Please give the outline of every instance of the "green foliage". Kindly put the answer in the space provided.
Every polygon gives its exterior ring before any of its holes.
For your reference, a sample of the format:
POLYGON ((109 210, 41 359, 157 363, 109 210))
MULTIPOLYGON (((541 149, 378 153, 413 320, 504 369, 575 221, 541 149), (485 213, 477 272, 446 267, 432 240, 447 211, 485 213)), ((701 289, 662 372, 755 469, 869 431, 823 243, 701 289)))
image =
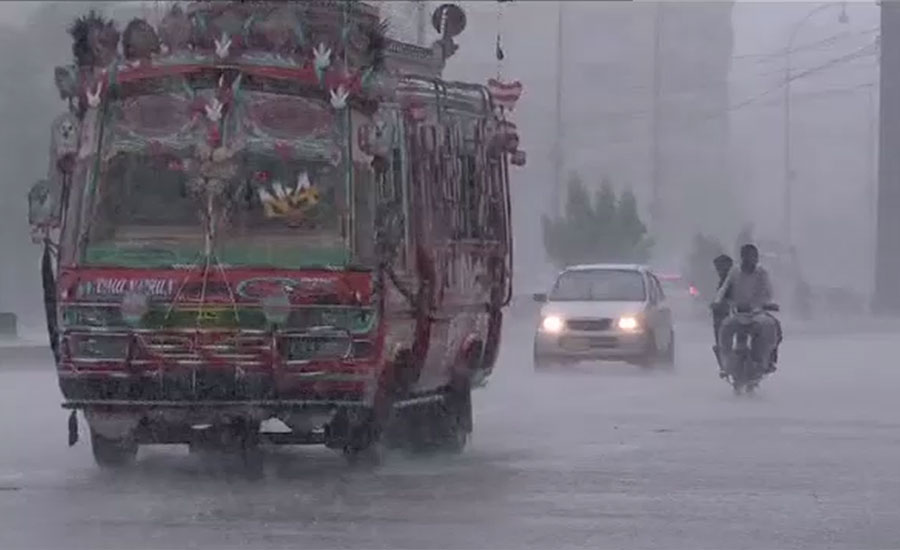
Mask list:
POLYGON ((610 182, 604 179, 592 200, 581 178, 576 174, 570 178, 564 217, 551 218, 546 216, 542 218, 544 246, 549 258, 559 267, 581 263, 626 262, 644 262, 649 258, 652 242, 647 235, 647 229, 639 216, 636 197, 630 190, 617 196, 610 182))

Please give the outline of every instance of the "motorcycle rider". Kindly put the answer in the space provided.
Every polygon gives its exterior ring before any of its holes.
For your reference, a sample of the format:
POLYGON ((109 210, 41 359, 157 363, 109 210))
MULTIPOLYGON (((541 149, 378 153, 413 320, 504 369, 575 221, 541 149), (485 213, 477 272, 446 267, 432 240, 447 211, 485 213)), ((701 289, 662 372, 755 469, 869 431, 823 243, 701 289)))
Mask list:
MULTIPOLYGON (((772 301, 773 293, 768 271, 758 265, 759 255, 757 247, 752 244, 744 244, 740 250, 741 264, 732 268, 717 293, 713 307, 721 307, 730 292, 732 302, 740 309, 748 308, 753 314, 751 356, 756 363, 763 363, 763 357, 771 357, 778 338, 778 325, 774 317, 763 311, 763 307, 772 301)), ((723 321, 719 331, 718 345, 720 353, 720 362, 729 356, 732 350, 734 335, 738 327, 738 318, 730 316, 723 321)), ((772 361, 766 361, 767 373, 775 370, 772 361)))

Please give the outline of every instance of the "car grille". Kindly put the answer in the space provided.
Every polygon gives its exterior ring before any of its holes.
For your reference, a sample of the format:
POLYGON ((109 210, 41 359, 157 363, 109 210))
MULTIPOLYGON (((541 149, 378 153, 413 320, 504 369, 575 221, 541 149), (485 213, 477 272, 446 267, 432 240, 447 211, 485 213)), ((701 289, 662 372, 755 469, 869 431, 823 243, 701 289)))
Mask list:
POLYGON ((602 331, 609 330, 612 325, 612 319, 606 318, 601 319, 572 319, 567 321, 566 325, 568 329, 578 331, 602 331))
POLYGON ((592 337, 572 337, 560 339, 560 343, 563 348, 567 348, 573 351, 581 351, 589 349, 609 349, 618 347, 619 343, 618 339, 614 336, 596 336, 592 337))

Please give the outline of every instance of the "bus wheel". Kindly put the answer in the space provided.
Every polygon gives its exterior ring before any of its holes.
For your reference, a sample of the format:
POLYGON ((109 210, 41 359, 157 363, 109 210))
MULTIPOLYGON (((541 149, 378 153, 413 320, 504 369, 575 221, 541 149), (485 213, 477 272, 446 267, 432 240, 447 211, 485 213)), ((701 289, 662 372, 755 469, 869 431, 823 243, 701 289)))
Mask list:
POLYGON ((443 429, 440 444, 441 450, 453 453, 463 452, 473 428, 471 388, 468 382, 452 389, 443 402, 443 418, 439 423, 443 429))
POLYGON ((348 464, 355 467, 375 467, 381 465, 383 459, 381 446, 377 444, 373 444, 361 448, 348 446, 343 449, 343 454, 348 464))
POLYGON ((471 389, 469 384, 453 387, 438 401, 425 404, 407 410, 407 435, 409 445, 414 452, 442 452, 455 454, 463 451, 472 430, 472 416, 471 389))
POLYGON ((135 460, 139 446, 131 438, 113 439, 108 439, 91 430, 91 441, 92 451, 96 464, 102 468, 118 468, 126 466, 130 464, 135 460))
POLYGON ((355 466, 378 466, 382 460, 382 447, 381 443, 382 433, 380 416, 375 409, 352 412, 344 410, 339 411, 332 423, 326 430, 326 446, 339 449, 349 464, 355 466))

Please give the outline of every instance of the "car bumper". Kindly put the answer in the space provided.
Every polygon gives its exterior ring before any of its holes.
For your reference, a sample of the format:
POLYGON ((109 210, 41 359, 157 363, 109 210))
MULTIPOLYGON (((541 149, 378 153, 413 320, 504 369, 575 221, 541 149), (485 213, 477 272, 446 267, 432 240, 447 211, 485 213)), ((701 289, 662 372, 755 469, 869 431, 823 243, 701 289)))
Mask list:
POLYGON ((540 331, 535 335, 534 354, 536 362, 551 361, 612 360, 631 360, 638 359, 646 354, 647 344, 647 334, 643 332, 628 333, 619 331, 589 332, 565 332, 558 334, 550 334, 540 331))

